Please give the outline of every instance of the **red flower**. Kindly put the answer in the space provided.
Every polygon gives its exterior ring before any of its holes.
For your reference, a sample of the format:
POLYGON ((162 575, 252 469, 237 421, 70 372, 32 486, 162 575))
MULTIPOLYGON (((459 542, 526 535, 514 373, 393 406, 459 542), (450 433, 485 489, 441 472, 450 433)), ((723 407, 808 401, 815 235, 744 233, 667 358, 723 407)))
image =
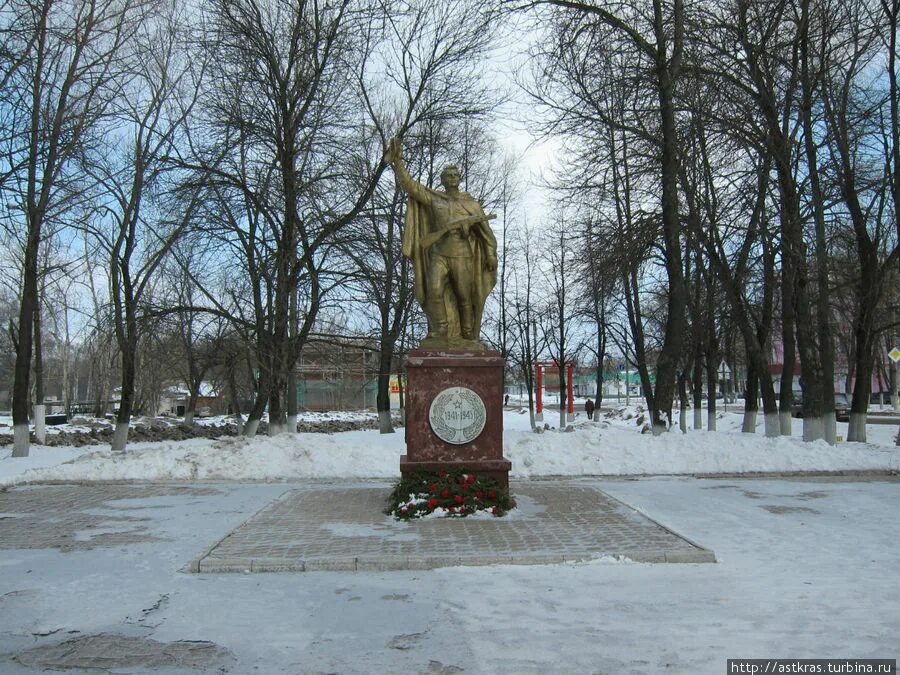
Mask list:
POLYGON ((433 494, 437 492, 438 487, 437 484, 433 483, 428 486, 429 492, 433 494))
POLYGON ((469 484, 473 484, 476 480, 475 474, 471 474, 467 476, 467 478, 466 482, 469 484))
POLYGON ((460 495, 456 495, 454 498, 454 500, 457 504, 461 504, 464 502, 464 498, 460 495))
POLYGON ((427 504, 427 508, 430 510, 434 510, 438 505, 438 500, 434 498, 428 500, 427 504))
POLYGON ((460 476, 459 481, 458 481, 460 485, 464 485, 467 484, 467 480, 466 476, 462 475, 464 476, 460 476))
POLYGON ((491 511, 493 515, 497 515, 498 513, 498 508, 495 506, 494 506, 491 511))
POLYGON ((445 488, 441 493, 441 497, 446 498, 448 498, 450 495, 450 490, 445 488))
POLYGON ((475 495, 477 499, 482 499, 484 495, 483 491, 479 491, 476 491, 475 495))
POLYGON ((466 493, 469 491, 469 485, 465 484, 460 487, 461 492, 466 493))
POLYGON ((400 514, 405 515, 407 512, 407 508, 405 507, 401 507, 400 510, 400 514))
POLYGON ((490 489, 487 493, 487 495, 488 499, 493 500, 495 500, 497 496, 495 491, 490 489))
POLYGON ((456 508, 454 507, 448 507, 448 513, 453 514, 457 513, 456 512, 456 508))
POLYGON ((445 471, 441 471, 440 473, 439 471, 439 477, 442 478, 446 478, 449 474, 445 471))

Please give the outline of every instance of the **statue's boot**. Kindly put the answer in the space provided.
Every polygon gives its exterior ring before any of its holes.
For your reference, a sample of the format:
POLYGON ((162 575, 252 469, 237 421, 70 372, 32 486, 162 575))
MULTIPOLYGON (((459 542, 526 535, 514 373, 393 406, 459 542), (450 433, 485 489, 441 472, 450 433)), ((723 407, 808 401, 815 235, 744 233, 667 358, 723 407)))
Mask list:
POLYGON ((460 306, 460 329, 462 338, 466 340, 474 340, 477 338, 474 334, 474 312, 471 304, 470 304, 460 306))

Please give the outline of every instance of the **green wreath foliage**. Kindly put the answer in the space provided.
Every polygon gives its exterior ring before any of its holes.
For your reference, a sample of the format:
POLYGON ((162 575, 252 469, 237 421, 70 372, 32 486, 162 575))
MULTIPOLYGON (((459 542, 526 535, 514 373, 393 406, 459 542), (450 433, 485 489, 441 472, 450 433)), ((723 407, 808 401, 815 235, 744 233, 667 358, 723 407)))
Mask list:
POLYGON ((516 506, 507 488, 501 487, 496 479, 462 471, 436 473, 430 472, 417 472, 403 477, 391 492, 386 513, 402 520, 410 520, 435 513, 450 517, 465 517, 480 511, 486 511, 500 517, 516 506))

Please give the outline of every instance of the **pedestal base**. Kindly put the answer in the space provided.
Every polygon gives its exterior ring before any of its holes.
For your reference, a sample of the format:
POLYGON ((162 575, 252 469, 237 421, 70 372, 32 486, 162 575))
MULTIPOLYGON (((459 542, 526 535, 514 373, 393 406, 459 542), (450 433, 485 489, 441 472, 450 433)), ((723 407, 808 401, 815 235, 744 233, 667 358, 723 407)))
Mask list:
POLYGON ((410 461, 407 454, 400 457, 400 469, 403 476, 420 472, 439 473, 445 471, 449 473, 457 471, 493 478, 504 488, 508 488, 508 475, 511 468, 511 461, 504 459, 499 460, 439 461, 410 461))
POLYGON ((408 453, 401 457, 400 470, 403 475, 424 471, 437 473, 459 471, 488 476, 497 480, 504 488, 508 487, 508 475, 512 465, 503 455, 502 418, 504 361, 497 352, 487 351, 478 352, 459 350, 420 350, 411 351, 407 360, 406 444, 408 453), (440 393, 452 387, 463 387, 475 392, 484 404, 485 412, 484 428, 479 435, 467 443, 457 444, 447 442, 438 436, 432 428, 429 418, 431 404, 440 393))

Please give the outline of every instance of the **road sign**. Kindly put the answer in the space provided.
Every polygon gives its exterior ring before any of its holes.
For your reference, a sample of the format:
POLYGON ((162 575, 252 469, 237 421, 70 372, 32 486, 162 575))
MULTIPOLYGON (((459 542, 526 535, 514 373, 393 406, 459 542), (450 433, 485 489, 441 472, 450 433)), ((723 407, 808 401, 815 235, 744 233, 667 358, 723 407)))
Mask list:
POLYGON ((617 365, 617 369, 620 371, 624 371, 625 369, 625 364, 623 363, 621 363, 617 365))
POLYGON ((892 361, 896 363, 896 362, 900 361, 900 349, 894 347, 888 354, 892 361))

